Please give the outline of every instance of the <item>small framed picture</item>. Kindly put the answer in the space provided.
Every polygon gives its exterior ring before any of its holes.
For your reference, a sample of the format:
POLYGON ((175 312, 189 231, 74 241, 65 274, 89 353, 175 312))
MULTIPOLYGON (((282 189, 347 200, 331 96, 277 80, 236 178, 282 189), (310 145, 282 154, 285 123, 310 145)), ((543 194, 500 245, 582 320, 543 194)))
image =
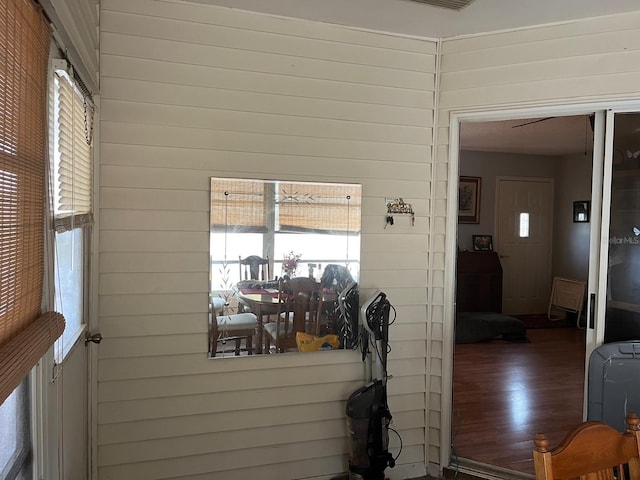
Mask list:
POLYGON ((493 244, 491 235, 472 235, 473 251, 493 251, 493 244))
POLYGON ((573 223, 588 223, 590 216, 590 201, 577 201, 573 202, 573 223))
POLYGON ((479 223, 480 215, 480 211, 481 177, 467 177, 461 176, 459 179, 459 202, 458 223, 479 223))

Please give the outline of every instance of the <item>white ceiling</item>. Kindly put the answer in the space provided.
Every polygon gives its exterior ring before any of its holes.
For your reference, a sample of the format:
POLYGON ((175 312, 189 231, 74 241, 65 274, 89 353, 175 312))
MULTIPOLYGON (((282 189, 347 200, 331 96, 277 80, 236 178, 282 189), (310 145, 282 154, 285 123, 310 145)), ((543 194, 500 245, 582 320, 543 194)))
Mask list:
POLYGON ((593 142, 593 134, 588 115, 530 119, 524 119, 486 122, 462 123, 460 130, 460 148, 464 150, 540 155, 570 155, 591 151, 593 142))
POLYGON ((190 0, 199 3, 217 5, 270 14, 408 35, 432 38, 437 38, 515 28, 640 10, 640 1, 636 0, 475 0, 468 6, 459 11, 436 7, 408 0, 190 0))
MULTIPOLYGON (((198 3, 216 5, 281 16, 355 27, 405 35, 433 38, 441 38, 560 22, 640 10, 640 0, 474 0, 471 4, 459 11, 436 7, 408 0, 189 0, 198 3)), ((584 153, 585 143, 592 144, 592 134, 590 128, 586 128, 587 116, 559 117, 518 128, 511 128, 516 124, 524 123, 528 120, 475 123, 462 124, 461 133, 461 148, 470 150, 549 155, 560 155, 584 153)))

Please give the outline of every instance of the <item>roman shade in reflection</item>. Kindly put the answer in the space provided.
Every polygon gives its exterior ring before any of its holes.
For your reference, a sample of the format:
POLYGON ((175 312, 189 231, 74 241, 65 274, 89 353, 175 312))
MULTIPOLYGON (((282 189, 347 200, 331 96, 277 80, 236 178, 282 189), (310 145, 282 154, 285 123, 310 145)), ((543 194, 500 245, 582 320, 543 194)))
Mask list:
POLYGON ((251 180, 221 179, 213 179, 211 186, 211 229, 216 230, 225 230, 226 226, 232 225, 236 231, 251 232, 263 232, 267 230, 266 224, 267 199, 265 193, 265 183, 251 180))
POLYGON ((344 232, 360 232, 360 214, 361 198, 360 189, 356 186, 344 184, 333 184, 285 182, 279 182, 277 195, 279 231, 321 231, 344 232))
POLYGON ((0 0, 0 125, 0 403, 4 401, 42 356, 64 329, 64 319, 58 314, 41 314, 44 268, 44 228, 47 149, 46 120, 48 58, 51 36, 49 28, 40 8, 30 0, 0 0))
POLYGON ((212 230, 224 230, 225 226, 233 226, 236 232, 263 232, 267 230, 271 220, 276 231, 339 232, 347 232, 356 233, 360 231, 360 217, 361 195, 359 186, 344 184, 330 184, 282 181, 271 183, 249 180, 227 179, 212 179, 211 214, 212 230), (267 219, 267 212, 275 212, 275 219, 267 219))

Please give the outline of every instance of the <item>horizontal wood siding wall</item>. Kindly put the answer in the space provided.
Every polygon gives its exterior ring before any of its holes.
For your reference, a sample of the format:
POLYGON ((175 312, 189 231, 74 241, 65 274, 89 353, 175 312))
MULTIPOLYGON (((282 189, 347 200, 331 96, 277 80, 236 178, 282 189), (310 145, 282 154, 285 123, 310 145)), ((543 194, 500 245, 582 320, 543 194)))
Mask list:
POLYGON ((449 111, 510 106, 572 103, 583 101, 637 97, 640 78, 640 11, 571 23, 457 39, 444 40, 442 46, 439 100, 441 126, 446 128, 449 111))
MULTIPOLYGON (((98 410, 98 466, 100 479, 268 479, 328 478, 347 469, 346 398, 364 382, 363 365, 357 352, 257 356, 234 359, 207 360, 209 177, 216 176, 350 182, 363 184, 361 297, 381 288, 397 310, 397 320, 391 328, 389 403, 404 446, 397 467, 386 472, 395 480, 425 473, 428 346, 427 302, 431 295, 430 277, 432 172, 431 154, 436 54, 436 43, 194 4, 145 0, 103 0, 101 12, 101 69, 99 319, 104 340, 99 347, 98 410), (385 197, 401 197, 416 210, 415 227, 403 218, 384 230, 385 197)), ((400 442, 391 434, 392 451, 398 452, 400 442)))
MULTIPOLYGON (((443 209, 436 209, 432 222, 446 222, 446 206, 444 202, 448 185, 450 116, 451 112, 486 111, 518 107, 571 104, 640 98, 640 13, 626 13, 597 19, 461 38, 443 40, 440 59, 440 78, 438 94, 438 120, 433 188, 444 196, 438 195, 437 202, 443 202, 443 209)), ((447 280, 447 298, 451 298, 454 281, 452 274, 447 280)), ((444 327, 447 345, 453 344, 452 329, 444 327)), ((431 448, 430 461, 437 463, 437 449, 431 448)), ((448 218, 455 223, 457 216, 453 211, 448 218)), ((452 378, 449 370, 446 374, 447 383, 452 378)), ((450 308, 447 313, 448 318, 452 316, 450 308)), ((447 242, 456 242, 453 237, 447 242)))

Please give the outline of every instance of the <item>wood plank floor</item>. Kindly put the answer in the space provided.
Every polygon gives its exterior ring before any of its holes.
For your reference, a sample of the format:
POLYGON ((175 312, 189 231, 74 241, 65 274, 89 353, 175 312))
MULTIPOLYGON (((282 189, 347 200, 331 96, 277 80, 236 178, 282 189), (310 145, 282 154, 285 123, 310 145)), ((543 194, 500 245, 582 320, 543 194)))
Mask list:
POLYGON ((500 341, 455 345, 452 432, 454 457, 467 459, 527 474, 533 474, 532 450, 535 433, 544 432, 553 447, 560 442, 566 433, 582 420, 585 342, 585 331, 574 328, 556 328, 552 329, 530 329, 527 333, 532 343, 515 343, 500 341))

